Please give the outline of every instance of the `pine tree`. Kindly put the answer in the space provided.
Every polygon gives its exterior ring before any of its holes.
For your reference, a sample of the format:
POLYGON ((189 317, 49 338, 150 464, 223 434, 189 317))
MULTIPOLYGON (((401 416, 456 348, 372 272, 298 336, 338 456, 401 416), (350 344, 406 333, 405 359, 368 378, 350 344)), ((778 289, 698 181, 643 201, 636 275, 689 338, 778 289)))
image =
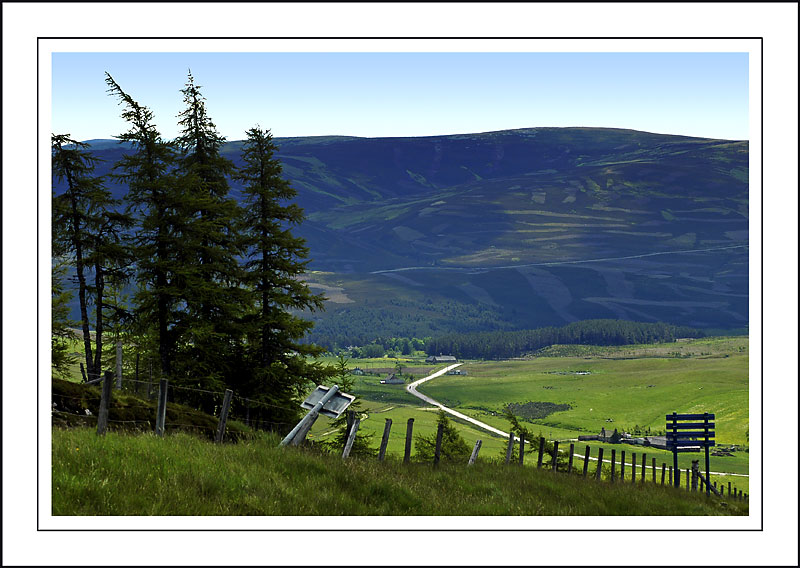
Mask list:
POLYGON ((76 324, 69 318, 69 303, 72 297, 72 292, 64 288, 64 280, 68 267, 67 263, 60 259, 56 259, 52 271, 51 330, 51 365, 53 375, 63 378, 68 378, 70 374, 70 366, 76 362, 75 357, 69 351, 70 341, 74 336, 71 328, 76 324))
MULTIPOLYGON (((337 432, 329 439, 323 445, 330 451, 341 454, 349 436, 347 412, 353 412, 356 417, 363 408, 360 400, 356 398, 349 406, 346 412, 342 413, 332 424, 337 432)), ((355 380, 349 368, 349 360, 344 354, 340 354, 333 366, 335 373, 330 379, 338 385, 341 392, 351 393, 355 380)), ((350 456, 358 456, 373 457, 377 455, 377 449, 372 446, 373 433, 367 433, 362 429, 358 429, 350 452, 350 456)))
POLYGON ((175 151, 171 144, 163 140, 153 121, 154 116, 151 110, 139 104, 116 83, 110 74, 106 73, 109 94, 118 97, 124 108, 122 116, 130 125, 130 129, 116 138, 131 145, 132 153, 124 155, 115 166, 116 178, 128 184, 127 200, 130 212, 135 215, 138 223, 134 237, 134 255, 138 288, 135 298, 135 312, 139 326, 139 333, 153 336, 157 346, 161 374, 168 378, 172 372, 171 364, 178 340, 187 323, 181 309, 182 292, 187 278, 187 266, 179 261, 183 234, 189 222, 182 204, 181 185, 172 171, 175 160, 175 151))
POLYGON ((54 178, 66 182, 67 187, 65 192, 53 198, 53 254, 70 256, 75 266, 87 373, 92 379, 100 375, 102 347, 104 282, 107 277, 124 278, 126 265, 128 261, 128 250, 123 241, 122 233, 130 224, 128 217, 116 211, 119 202, 113 199, 102 178, 93 176, 96 160, 87 150, 88 145, 74 140, 67 135, 52 135, 52 166, 54 178), (89 307, 93 302, 96 307, 95 330, 95 346, 93 350, 91 345, 89 307), (92 273, 94 278, 93 284, 87 279, 92 273))
MULTIPOLYGON (((445 461, 466 463, 472 453, 467 443, 459 433, 457 428, 453 425, 443 410, 440 410, 438 414, 437 425, 443 425, 443 433, 440 454, 440 459, 445 461)), ((415 439, 415 450, 417 458, 426 461, 430 461, 434 460, 437 434, 436 432, 428 436, 417 436, 415 439)))
POLYGON ((237 232, 237 222, 242 212, 236 201, 228 197, 229 187, 227 179, 235 170, 233 163, 219 153, 226 139, 220 136, 206 111, 205 100, 190 71, 186 85, 183 90, 185 110, 179 114, 180 135, 175 141, 182 152, 177 162, 177 173, 184 188, 182 204, 188 222, 183 234, 180 259, 187 269, 192 267, 191 278, 187 278, 183 298, 188 325, 182 341, 183 351, 178 359, 186 376, 206 387, 231 383, 234 374, 231 344, 241 343, 240 321, 247 303, 246 291, 240 286, 243 275, 238 256, 242 251, 241 240, 237 232))
MULTIPOLYGON (((248 326, 247 356, 249 363, 249 383, 244 388, 255 396, 267 396, 275 405, 290 408, 297 406, 295 400, 305 392, 309 381, 319 384, 332 375, 332 371, 318 362, 310 362, 308 357, 315 357, 325 351, 318 346, 301 342, 313 324, 295 314, 304 310, 318 310, 323 308, 324 296, 312 294, 308 286, 301 278, 308 263, 308 250, 303 239, 293 236, 290 230, 303 220, 303 211, 298 205, 283 203, 297 195, 288 182, 281 177, 282 166, 274 156, 276 149, 270 133, 257 127, 248 130, 243 150, 244 166, 237 177, 244 183, 245 212, 242 233, 245 238, 245 281, 253 292, 253 310, 246 322, 248 326)), ((276 421, 296 419, 296 413, 288 410, 282 413, 276 410, 273 414, 276 421)))

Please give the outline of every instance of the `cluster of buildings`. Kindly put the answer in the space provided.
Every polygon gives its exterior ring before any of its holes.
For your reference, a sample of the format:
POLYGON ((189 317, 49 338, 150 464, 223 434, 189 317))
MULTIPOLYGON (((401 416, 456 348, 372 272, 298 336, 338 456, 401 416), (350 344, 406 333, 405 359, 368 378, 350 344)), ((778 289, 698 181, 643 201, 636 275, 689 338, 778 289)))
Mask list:
POLYGON ((659 449, 668 450, 666 436, 657 436, 635 437, 626 432, 619 432, 615 427, 613 431, 603 427, 598 435, 586 435, 578 436, 578 441, 598 441, 606 443, 624 443, 634 445, 640 445, 659 449))

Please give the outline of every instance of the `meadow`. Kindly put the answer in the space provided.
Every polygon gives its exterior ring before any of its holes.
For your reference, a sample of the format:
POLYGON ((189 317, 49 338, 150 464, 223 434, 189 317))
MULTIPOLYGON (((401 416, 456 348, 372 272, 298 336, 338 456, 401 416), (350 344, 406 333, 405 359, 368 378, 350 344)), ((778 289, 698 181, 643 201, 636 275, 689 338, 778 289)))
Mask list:
POLYGON ((437 515, 441 516, 488 515, 748 515, 749 507, 747 501, 708 499, 703 495, 650 484, 599 484, 576 475, 555 475, 546 471, 482 461, 470 467, 463 464, 404 463, 392 457, 381 463, 374 459, 342 459, 336 454, 319 453, 307 448, 278 447, 279 436, 261 433, 255 440, 219 445, 182 432, 161 438, 149 434, 137 435, 111 432, 101 437, 86 428, 53 430, 52 515, 282 515, 437 515))
MULTIPOLYGON (((603 447, 606 460, 615 449, 619 461, 621 451, 626 451, 626 463, 631 464, 631 453, 647 453, 648 477, 651 458, 656 457, 658 469, 662 463, 672 465, 672 453, 643 446, 576 441, 579 435, 598 434, 603 427, 650 435, 664 433, 666 413, 716 413, 716 444, 726 447, 737 446, 731 456, 711 456, 711 472, 749 474, 748 337, 723 337, 681 341, 674 343, 617 347, 553 346, 547 354, 563 354, 576 347, 578 354, 571 356, 541 356, 511 361, 467 361, 460 367, 467 375, 446 375, 421 385, 418 390, 447 406, 501 430, 508 432, 510 423, 502 416, 505 405, 512 403, 545 402, 570 405, 570 409, 522 422, 530 433, 560 442, 562 452, 575 443, 576 464, 581 464, 587 442, 596 457, 598 448, 603 447)), ((355 377, 354 393, 362 399, 360 431, 373 434, 372 446, 379 446, 386 417, 393 421, 387 452, 402 457, 407 419, 414 418, 414 434, 428 436, 436 431, 436 411, 406 392, 403 385, 380 385, 378 376, 355 377)), ((478 438, 482 440, 481 456, 496 457, 504 455, 507 441, 486 431, 465 423, 458 424, 461 434, 471 447, 478 438)), ((329 420, 321 418, 312 430, 309 440, 324 440, 333 433, 329 420)), ((726 485, 728 481, 745 492, 749 490, 748 476, 712 476, 712 480, 726 485)), ((685 471, 696 458, 704 464, 703 453, 681 453, 678 466, 685 471)), ((364 362, 353 360, 350 365, 368 369, 364 362)), ((639 456, 637 478, 642 470, 639 456)), ((369 364, 380 365, 380 360, 372 360, 369 364)))

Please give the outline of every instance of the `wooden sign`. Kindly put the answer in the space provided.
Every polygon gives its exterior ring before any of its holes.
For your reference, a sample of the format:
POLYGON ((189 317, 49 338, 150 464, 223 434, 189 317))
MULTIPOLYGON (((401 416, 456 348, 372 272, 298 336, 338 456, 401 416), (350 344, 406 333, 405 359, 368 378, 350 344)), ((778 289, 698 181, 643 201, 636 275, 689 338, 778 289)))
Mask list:
MULTIPOLYGON (((705 450, 706 479, 710 479, 710 467, 709 448, 715 446, 714 421, 715 415, 710 413, 696 414, 680 414, 674 413, 666 416, 666 445, 673 453, 673 465, 676 471, 678 470, 678 452, 694 452, 705 450)), ((707 493, 710 492, 708 482, 706 486, 707 493)), ((676 486, 678 481, 676 475, 676 486)))

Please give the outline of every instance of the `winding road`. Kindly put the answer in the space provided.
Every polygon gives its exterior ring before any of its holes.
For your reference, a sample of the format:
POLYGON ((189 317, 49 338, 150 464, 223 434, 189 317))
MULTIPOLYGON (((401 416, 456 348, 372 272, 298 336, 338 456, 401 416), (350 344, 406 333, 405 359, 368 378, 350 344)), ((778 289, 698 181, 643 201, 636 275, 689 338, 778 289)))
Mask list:
MULTIPOLYGON (((449 408, 435 400, 421 393, 416 390, 418 386, 428 381, 441 376, 463 364, 457 363, 448 366, 428 376, 408 384, 406 387, 407 392, 429 404, 442 410, 447 413, 472 424, 478 427, 507 439, 509 434, 473 418, 449 408)), ((711 474, 722 476, 750 477, 748 474, 741 474, 722 472, 713 472, 712 470, 711 474)), ((577 459, 583 460, 586 456, 577 455, 573 456, 577 459)), ((589 457, 589 461, 597 461, 597 458, 589 457)), ((611 463, 611 461, 604 459, 603 463, 611 463)), ((652 466, 645 466, 645 469, 652 469, 652 466)), ((520 439, 515 436, 517 442, 520 439)))

